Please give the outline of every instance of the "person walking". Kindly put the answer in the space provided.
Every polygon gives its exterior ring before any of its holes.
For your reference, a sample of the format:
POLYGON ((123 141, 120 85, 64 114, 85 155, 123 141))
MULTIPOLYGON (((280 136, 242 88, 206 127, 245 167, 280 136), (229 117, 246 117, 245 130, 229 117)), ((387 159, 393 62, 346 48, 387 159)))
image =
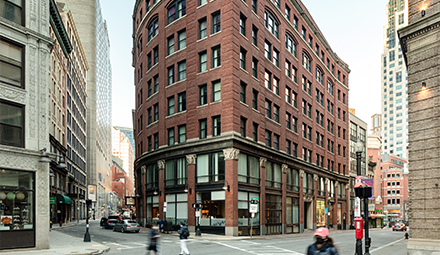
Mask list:
POLYGON ((155 255, 157 255, 157 245, 158 239, 160 236, 157 232, 157 231, 150 223, 146 225, 146 227, 151 230, 150 231, 148 235, 149 239, 149 245, 147 249, 148 250, 148 254, 150 254, 150 252, 155 255))
POLYGON ((314 235, 315 239, 314 243, 309 245, 307 251, 307 255, 339 255, 339 254, 335 246, 334 247, 333 239, 329 237, 329 229, 324 227, 321 227, 316 230, 314 235))
POLYGON ((188 255, 190 254, 186 243, 188 238, 190 234, 188 228, 184 222, 181 222, 180 225, 181 226, 179 231, 178 232, 180 239, 180 246, 181 248, 180 255, 184 255, 185 253, 188 255))

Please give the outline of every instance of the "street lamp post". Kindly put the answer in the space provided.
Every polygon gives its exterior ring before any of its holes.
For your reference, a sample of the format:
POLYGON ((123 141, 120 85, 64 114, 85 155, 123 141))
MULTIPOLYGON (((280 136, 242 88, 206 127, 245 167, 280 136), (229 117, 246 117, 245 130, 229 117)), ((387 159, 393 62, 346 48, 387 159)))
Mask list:
MULTIPOLYGON (((356 158, 357 168, 356 166, 357 171, 356 184, 361 182, 361 158, 363 150, 363 145, 360 141, 359 138, 356 144, 355 143, 356 158)), ((355 255, 362 255, 362 239, 357 237, 356 242, 356 251, 355 255)), ((356 193, 355 204, 355 217, 360 217, 360 198, 359 198, 356 193)))

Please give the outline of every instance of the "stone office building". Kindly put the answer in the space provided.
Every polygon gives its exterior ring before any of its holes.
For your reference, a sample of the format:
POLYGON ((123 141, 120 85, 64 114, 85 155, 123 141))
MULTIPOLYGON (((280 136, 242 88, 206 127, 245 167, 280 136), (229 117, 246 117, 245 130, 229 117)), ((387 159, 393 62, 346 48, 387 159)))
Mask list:
POLYGON ((440 35, 440 22, 439 1, 421 1, 409 0, 409 17, 408 26, 398 31, 399 37, 408 71, 408 113, 409 135, 409 207, 410 237, 407 248, 409 254, 434 254, 440 252, 438 244, 440 233, 438 226, 440 215, 439 205, 440 201, 439 193, 440 165, 440 153, 438 141, 440 133, 440 128, 438 115, 440 111, 438 102, 440 96, 439 92, 440 78, 439 51, 440 43, 438 39, 440 35))
POLYGON ((332 50, 303 4, 298 0, 252 1, 231 0, 225 1, 152 1, 136 1, 133 16, 133 61, 136 91, 135 131, 136 145, 135 176, 137 196, 137 219, 143 223, 163 218, 177 226, 183 220, 193 229, 196 224, 195 212, 191 205, 198 202, 203 205, 199 222, 202 231, 222 233, 229 236, 248 235, 253 224, 253 234, 297 233, 320 226, 329 225, 335 228, 348 227, 349 198, 348 191, 349 173, 348 162, 348 80, 349 68, 332 50), (249 211, 251 199, 259 199, 259 210, 253 217, 249 211))

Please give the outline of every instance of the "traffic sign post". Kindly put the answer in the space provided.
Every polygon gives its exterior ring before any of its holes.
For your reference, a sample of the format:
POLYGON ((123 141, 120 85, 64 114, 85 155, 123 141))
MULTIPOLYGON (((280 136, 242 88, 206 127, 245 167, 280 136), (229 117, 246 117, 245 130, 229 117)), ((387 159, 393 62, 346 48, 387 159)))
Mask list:
POLYGON ((203 204, 199 203, 193 203, 192 205, 195 210, 196 224, 196 232, 195 236, 201 236, 200 225, 201 209, 203 208, 203 204))
POLYGON ((253 218, 255 217, 255 213, 259 212, 258 211, 259 203, 259 198, 251 198, 249 211, 251 214, 251 227, 250 236, 252 239, 253 225, 253 218))

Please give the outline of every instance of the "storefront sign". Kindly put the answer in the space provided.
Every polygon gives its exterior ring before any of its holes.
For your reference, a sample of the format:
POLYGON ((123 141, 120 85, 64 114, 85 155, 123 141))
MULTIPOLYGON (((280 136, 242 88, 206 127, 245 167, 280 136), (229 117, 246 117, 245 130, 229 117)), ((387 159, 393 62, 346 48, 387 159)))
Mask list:
POLYGON ((96 185, 88 185, 88 199, 91 200, 93 201, 91 202, 96 202, 96 185))
POLYGON ((50 197, 50 204, 55 204, 55 197, 50 197))
POLYGON ((135 206, 136 204, 136 202, 135 197, 125 197, 126 200, 125 203, 126 206, 135 206))

